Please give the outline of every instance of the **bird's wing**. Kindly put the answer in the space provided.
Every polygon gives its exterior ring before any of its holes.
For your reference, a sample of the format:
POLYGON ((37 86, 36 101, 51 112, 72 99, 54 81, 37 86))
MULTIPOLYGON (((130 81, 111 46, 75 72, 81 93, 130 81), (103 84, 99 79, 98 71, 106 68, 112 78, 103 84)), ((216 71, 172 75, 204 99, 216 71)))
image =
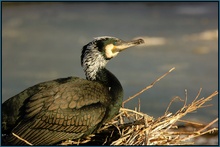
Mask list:
POLYGON ((2 105, 2 132, 8 134, 16 124, 20 111, 20 109, 24 103, 29 98, 36 94, 45 89, 48 89, 49 87, 53 87, 62 83, 66 83, 71 81, 75 81, 76 79, 80 79, 77 77, 69 77, 65 78, 62 78, 50 81, 43 82, 35 85, 26 89, 18 94, 12 97, 5 101, 2 105))
MULTIPOLYGON (((104 117, 106 109, 106 105, 108 105, 109 97, 107 89, 97 82, 91 82, 86 80, 78 79, 71 82, 63 83, 49 88, 41 91, 28 99, 25 104, 23 109, 23 113, 21 113, 20 122, 12 131, 12 132, 31 143, 38 145, 42 145, 53 144, 60 141, 67 139, 76 139, 86 134, 92 133, 96 126, 100 124, 104 117)), ((11 141, 16 142, 20 142, 22 145, 21 141, 15 140, 13 136, 11 141)))

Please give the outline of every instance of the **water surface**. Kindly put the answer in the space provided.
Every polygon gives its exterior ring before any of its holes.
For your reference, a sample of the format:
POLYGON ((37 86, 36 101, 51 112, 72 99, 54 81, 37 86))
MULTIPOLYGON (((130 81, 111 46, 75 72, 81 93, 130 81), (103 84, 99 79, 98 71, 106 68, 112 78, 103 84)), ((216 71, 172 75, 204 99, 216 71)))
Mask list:
MULTIPOLYGON (((193 101, 197 94, 200 88, 202 88, 201 97, 206 97, 216 90, 218 90, 218 43, 217 39, 218 19, 218 3, 212 2, 207 3, 203 2, 199 3, 102 3, 34 3, 14 5, 14 4, 7 5, 3 3, 2 12, 2 102, 27 88, 41 82, 63 77, 74 76, 85 77, 80 64, 80 55, 82 46, 91 41, 93 37, 109 35, 117 37, 127 41, 137 37, 143 37, 147 44, 139 47, 132 48, 120 54, 108 63, 107 68, 115 74, 122 83, 124 90, 126 99, 150 84, 173 67, 177 68, 159 82, 152 88, 128 103, 125 106, 132 109, 138 106, 138 98, 141 102, 141 111, 156 117, 163 115, 169 103, 173 97, 178 96, 185 99, 185 89, 187 89, 188 97, 188 102, 193 101)), ((208 104, 213 104, 212 107, 200 109, 195 113, 187 116, 193 119, 208 122, 214 119, 218 116, 218 97, 216 97, 208 104)), ((174 112, 183 106, 183 102, 175 101, 169 110, 174 112)))

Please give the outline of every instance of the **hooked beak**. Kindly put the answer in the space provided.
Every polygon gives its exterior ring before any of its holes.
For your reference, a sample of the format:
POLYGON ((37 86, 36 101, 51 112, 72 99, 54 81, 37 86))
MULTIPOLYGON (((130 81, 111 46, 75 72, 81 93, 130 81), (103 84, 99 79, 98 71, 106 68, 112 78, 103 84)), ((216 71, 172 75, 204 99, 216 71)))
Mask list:
POLYGON ((126 41, 128 42, 123 41, 118 44, 114 45, 113 53, 114 52, 119 52, 124 50, 130 47, 135 46, 141 44, 145 43, 144 42, 144 40, 142 39, 136 39, 138 40, 126 41))

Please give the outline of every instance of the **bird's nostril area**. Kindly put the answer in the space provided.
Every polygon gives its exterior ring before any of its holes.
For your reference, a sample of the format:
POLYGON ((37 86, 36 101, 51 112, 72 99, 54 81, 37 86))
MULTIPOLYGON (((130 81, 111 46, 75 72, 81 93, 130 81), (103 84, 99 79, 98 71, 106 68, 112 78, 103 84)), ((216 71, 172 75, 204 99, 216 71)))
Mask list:
POLYGON ((138 39, 138 43, 141 44, 145 43, 143 39, 138 39))

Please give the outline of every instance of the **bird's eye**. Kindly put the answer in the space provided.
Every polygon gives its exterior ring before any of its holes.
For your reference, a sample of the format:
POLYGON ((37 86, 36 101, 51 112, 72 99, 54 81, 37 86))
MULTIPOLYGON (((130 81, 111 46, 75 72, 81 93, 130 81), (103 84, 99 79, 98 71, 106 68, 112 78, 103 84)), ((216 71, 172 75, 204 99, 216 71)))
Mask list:
POLYGON ((116 45, 121 43, 121 40, 117 40, 112 44, 116 45))
POLYGON ((121 40, 117 40, 117 43, 121 43, 121 40))

